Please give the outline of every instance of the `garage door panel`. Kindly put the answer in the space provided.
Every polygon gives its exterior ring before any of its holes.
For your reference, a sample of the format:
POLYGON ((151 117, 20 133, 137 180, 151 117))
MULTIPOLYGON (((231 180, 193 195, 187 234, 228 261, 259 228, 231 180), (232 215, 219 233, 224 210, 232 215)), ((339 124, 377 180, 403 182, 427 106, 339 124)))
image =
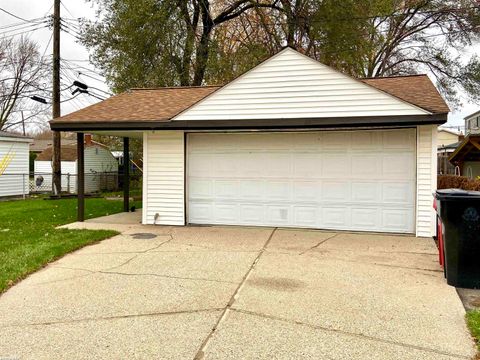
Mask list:
POLYGON ((346 181, 323 181, 321 186, 322 192, 322 198, 321 196, 322 201, 348 201, 350 197, 350 183, 346 181))
POLYGON ((413 153, 392 153, 383 155, 382 168, 383 169, 382 178, 386 179, 403 180, 410 180, 415 178, 414 168, 412 166, 412 161, 413 153))
POLYGON ((290 217, 291 215, 290 206, 286 205, 280 205, 282 204, 277 205, 268 205, 266 208, 267 224, 277 224, 280 226, 288 226, 291 224, 290 217))
POLYGON ((409 227, 412 221, 409 209, 384 209, 382 215, 382 227, 388 231, 397 232, 404 232, 406 227, 409 227))
POLYGON ((190 178, 189 183, 189 197, 196 199, 202 199, 211 198, 213 195, 213 181, 209 179, 199 178, 190 178))
POLYGON ((351 144, 351 149, 355 151, 368 152, 373 152, 381 150, 382 142, 382 135, 375 131, 361 131, 363 132, 358 132, 354 135, 354 139, 351 144))
POLYGON ((415 145, 415 130, 335 132, 228 134, 188 134, 187 214, 189 223, 280 226, 412 233, 414 229, 415 201, 415 154, 414 147, 405 146, 405 142, 415 145), (205 137, 207 141, 196 139, 205 137))
POLYGON ((268 190, 265 194, 265 199, 268 201, 287 201, 291 199, 291 185, 289 181, 270 181, 268 190))
POLYGON ((189 161, 188 165, 189 169, 189 176, 197 176, 199 177, 204 176, 208 176, 212 171, 213 162, 210 154, 194 153, 189 155, 189 161))
POLYGON ((266 193, 265 186, 265 180, 243 179, 239 183, 239 189, 240 189, 238 194, 240 198, 244 199, 262 201, 264 197, 265 191, 266 193))
POLYGON ((213 212, 212 205, 207 203, 203 203, 194 201, 190 201, 188 212, 189 220, 193 223, 210 223, 213 219, 213 212))
POLYGON ((347 207, 332 207, 326 206, 321 208, 321 216, 320 223, 325 225, 326 228, 337 229, 350 229, 349 219, 350 211, 347 207))
POLYGON ((319 208, 315 206, 293 206, 294 216, 294 223, 301 226, 316 227, 318 222, 318 212, 319 208))
POLYGON ((293 199, 294 203, 301 202, 316 202, 320 201, 321 197, 321 189, 320 182, 296 181, 293 184, 293 199))
POLYGON ((377 203, 381 201, 381 189, 378 185, 378 182, 359 182, 353 181, 351 187, 352 191, 351 200, 355 202, 370 203, 377 203))
POLYGON ((415 147, 416 138, 414 132, 408 129, 405 130, 387 131, 381 133, 383 140, 383 148, 386 150, 393 150, 397 151, 399 150, 412 151, 415 147))
POLYGON ((262 176, 266 174, 265 163, 265 158, 264 154, 250 151, 246 151, 240 155, 238 155, 230 161, 236 161, 239 172, 239 176, 248 177, 255 177, 262 176))
POLYGON ((222 199, 232 199, 236 197, 237 197, 238 191, 238 181, 234 180, 216 180, 214 184, 214 193, 215 197, 222 199))
MULTIPOLYGON (((270 178, 275 177, 286 177, 291 178, 293 174, 292 158, 292 155, 289 153, 285 153, 271 152, 268 156, 268 161, 265 161, 264 166, 265 171, 265 176, 270 178)), ((252 161, 256 161, 253 158, 252 161)))
POLYGON ((382 202, 389 203, 395 203, 408 205, 414 203, 415 189, 414 184, 407 182, 402 183, 398 182, 393 183, 382 183, 382 202))
POLYGON ((214 219, 216 223, 234 223, 237 221, 238 217, 238 207, 237 205, 229 204, 217 204, 214 208, 214 219))
MULTIPOLYGON (((240 214, 239 218, 239 222, 243 224, 264 225, 265 221, 265 206, 257 204, 240 204, 239 208, 240 214)), ((234 224, 236 223, 231 223, 234 224)))
POLYGON ((340 132, 328 131, 321 134, 321 144, 322 150, 337 150, 342 152, 345 151, 345 144, 350 144, 351 132, 340 132))
POLYGON ((377 161, 378 159, 378 155, 366 153, 360 153, 352 155, 351 160, 351 172, 353 178, 357 178, 368 179, 374 177, 379 177, 381 174, 381 163, 377 161))
POLYGON ((323 153, 322 165, 322 173, 324 177, 350 177, 351 173, 351 157, 348 153, 343 154, 331 153, 323 153))
POLYGON ((293 165, 293 172, 294 177, 299 178, 314 178, 318 179, 322 178, 322 168, 321 157, 319 153, 310 153, 296 152, 292 159, 293 165))

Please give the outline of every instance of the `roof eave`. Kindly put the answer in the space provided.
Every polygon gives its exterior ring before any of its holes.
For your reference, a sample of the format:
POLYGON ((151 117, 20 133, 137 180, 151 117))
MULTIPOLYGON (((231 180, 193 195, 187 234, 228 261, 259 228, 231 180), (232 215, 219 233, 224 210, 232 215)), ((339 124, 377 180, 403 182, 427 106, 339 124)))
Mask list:
POLYGON ((439 125, 444 124, 447 120, 448 113, 438 113, 440 114, 423 115, 359 117, 311 118, 273 119, 224 120, 192 120, 158 121, 153 120, 149 121, 128 121, 106 122, 91 121, 73 122, 64 122, 54 121, 50 122, 52 130, 61 131, 73 131, 82 132, 100 130, 109 130, 113 131, 124 130, 176 130, 241 129, 263 129, 274 128, 278 129, 299 128, 355 127, 376 126, 410 126, 434 124, 439 125))

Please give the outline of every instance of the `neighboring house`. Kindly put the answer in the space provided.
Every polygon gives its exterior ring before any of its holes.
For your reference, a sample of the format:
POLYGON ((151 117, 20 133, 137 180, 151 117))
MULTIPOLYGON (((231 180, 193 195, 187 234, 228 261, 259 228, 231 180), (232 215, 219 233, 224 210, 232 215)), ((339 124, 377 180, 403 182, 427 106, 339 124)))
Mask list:
POLYGON ((437 142, 439 147, 444 146, 446 146, 458 142, 463 134, 459 131, 456 131, 440 127, 438 129, 437 142))
POLYGON ((407 233, 430 237, 434 234, 435 214, 432 208, 432 193, 436 189, 437 159, 437 126, 446 123, 449 108, 426 75, 368 79, 354 79, 293 50, 287 48, 223 87, 186 87, 155 89, 133 89, 86 108, 51 121, 51 128, 58 131, 95 132, 126 137, 143 138, 143 223, 169 225, 202 224, 248 225, 407 233))
POLYGON ((480 133, 469 133, 465 138, 458 146, 455 151, 450 154, 449 160, 453 166, 458 167, 457 174, 471 178, 475 178, 480 177, 480 133))
POLYGON ((459 131, 455 131, 439 127, 438 130, 437 145, 438 143, 437 159, 438 165, 437 170, 438 174, 455 174, 455 166, 448 160, 450 156, 456 149, 463 139, 464 135, 459 131))
POLYGON ((32 139, 24 136, 3 131, 0 131, 0 197, 25 195, 29 193, 29 178, 28 174, 29 170, 29 145, 32 141, 32 139))
POLYGON ((448 155, 448 159, 450 163, 450 167, 454 167, 454 173, 471 178, 476 178, 480 176, 480 111, 478 111, 464 118, 465 122, 465 138, 461 137, 459 142, 450 145, 450 147, 444 151, 449 153, 448 155))
MULTIPOLYGON (((91 140, 91 135, 85 136, 85 192, 95 192, 103 190, 115 189, 118 178, 118 162, 108 149, 102 144, 91 140)), ((62 191, 76 193, 77 175, 77 144, 73 143, 74 144, 62 145, 61 152, 62 191)), ((52 187, 52 147, 50 146, 37 156, 35 163, 35 182, 37 185, 37 191, 50 191, 52 187)))
POLYGON ((480 134, 480 110, 464 118, 465 124, 465 133, 466 135, 471 134, 480 134))

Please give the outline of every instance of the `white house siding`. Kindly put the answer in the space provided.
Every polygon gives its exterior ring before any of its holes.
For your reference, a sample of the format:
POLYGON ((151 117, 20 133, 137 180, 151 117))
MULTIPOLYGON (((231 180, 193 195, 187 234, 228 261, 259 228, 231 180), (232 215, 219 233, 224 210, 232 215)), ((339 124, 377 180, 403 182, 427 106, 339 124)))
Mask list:
POLYGON ((183 131, 160 131, 158 132, 144 132, 144 139, 144 173, 143 182, 144 186, 143 197, 143 224, 149 224, 174 225, 185 225, 184 198, 184 135, 183 131))
MULTIPOLYGON (((50 191, 52 190, 52 166, 51 161, 39 161, 37 159, 34 163, 34 185, 35 185, 34 189, 39 192, 50 191), (36 186, 36 182, 38 177, 42 176, 43 180, 40 186, 36 186)), ((61 163, 62 179, 61 177, 62 191, 74 193, 76 192, 76 181, 77 165, 76 161, 62 161, 61 163)))
POLYGON ((13 157, 4 171, 0 176, 0 197, 7 196, 12 196, 28 194, 29 190, 28 180, 29 164, 29 143, 24 140, 20 142, 13 138, 7 138, 6 140, 0 139, 0 163, 9 152, 13 157))
POLYGON ((90 146, 85 148, 85 193, 94 192, 106 189, 112 189, 114 186, 117 180, 113 173, 118 174, 118 162, 108 149, 98 146, 90 146), (103 173, 110 173, 108 176, 103 173))
POLYGON ((417 127, 417 211, 416 232, 417 236, 428 237, 433 236, 435 229, 435 213, 433 209, 433 197, 432 193, 436 190, 437 182, 436 178, 437 170, 436 154, 437 152, 437 125, 423 125, 417 127))
POLYGON ((428 112, 336 71, 329 67, 320 63, 291 49, 288 48, 266 61, 175 117, 174 120, 210 120, 299 118, 378 116, 424 115, 428 112))

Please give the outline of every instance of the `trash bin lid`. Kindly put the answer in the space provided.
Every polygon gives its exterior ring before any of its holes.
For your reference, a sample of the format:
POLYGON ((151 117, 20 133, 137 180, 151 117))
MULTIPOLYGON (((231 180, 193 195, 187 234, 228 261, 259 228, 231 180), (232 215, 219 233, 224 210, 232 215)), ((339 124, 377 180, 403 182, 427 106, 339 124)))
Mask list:
POLYGON ((480 199, 480 191, 470 191, 461 189, 457 189, 453 188, 454 189, 445 189, 437 190, 435 195, 437 199, 441 200, 454 199, 468 198, 470 199, 474 198, 476 199, 480 199))

